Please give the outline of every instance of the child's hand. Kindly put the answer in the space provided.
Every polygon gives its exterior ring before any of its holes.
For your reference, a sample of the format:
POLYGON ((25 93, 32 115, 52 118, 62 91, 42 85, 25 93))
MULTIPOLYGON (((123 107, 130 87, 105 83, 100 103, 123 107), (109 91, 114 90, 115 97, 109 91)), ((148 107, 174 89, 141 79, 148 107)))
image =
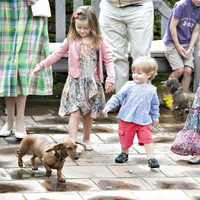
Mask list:
POLYGON ((105 93, 109 93, 114 91, 114 84, 112 83, 106 82, 105 85, 105 93))
POLYGON ((37 64, 32 73, 33 76, 37 74, 41 69, 42 68, 38 65, 37 64))
POLYGON ((108 107, 106 107, 102 110, 102 114, 106 117, 108 117, 108 114, 107 114, 109 111, 108 107))
POLYGON ((153 126, 158 127, 159 125, 159 121, 154 121, 153 124, 153 126))

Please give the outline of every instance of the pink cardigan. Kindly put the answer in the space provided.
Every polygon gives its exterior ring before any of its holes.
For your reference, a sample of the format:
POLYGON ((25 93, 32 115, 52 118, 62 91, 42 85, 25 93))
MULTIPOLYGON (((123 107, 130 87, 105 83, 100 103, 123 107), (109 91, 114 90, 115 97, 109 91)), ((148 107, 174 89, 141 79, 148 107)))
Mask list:
MULTIPOLYGON (((67 39, 65 39, 59 47, 50 55, 45 59, 38 65, 42 68, 46 66, 48 66, 56 62, 62 58, 67 51, 68 53, 68 72, 72 77, 77 78, 80 74, 80 70, 79 57, 78 53, 80 48, 81 40, 77 40, 70 42, 69 43, 67 39)), ((111 83, 115 83, 115 75, 114 64, 110 55, 110 53, 106 44, 102 41, 98 50, 99 50, 99 60, 97 68, 97 75, 98 75, 101 82, 103 82, 103 62, 105 63, 107 75, 106 81, 111 83)))

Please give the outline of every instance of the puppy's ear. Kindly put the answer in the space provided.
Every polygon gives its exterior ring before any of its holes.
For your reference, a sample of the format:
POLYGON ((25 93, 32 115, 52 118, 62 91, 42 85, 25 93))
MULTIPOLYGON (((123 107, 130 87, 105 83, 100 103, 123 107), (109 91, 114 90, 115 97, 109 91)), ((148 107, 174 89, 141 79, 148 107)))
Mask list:
POLYGON ((45 152, 49 152, 53 150, 58 150, 62 147, 63 147, 64 144, 63 143, 59 143, 54 145, 53 146, 46 149, 45 152))

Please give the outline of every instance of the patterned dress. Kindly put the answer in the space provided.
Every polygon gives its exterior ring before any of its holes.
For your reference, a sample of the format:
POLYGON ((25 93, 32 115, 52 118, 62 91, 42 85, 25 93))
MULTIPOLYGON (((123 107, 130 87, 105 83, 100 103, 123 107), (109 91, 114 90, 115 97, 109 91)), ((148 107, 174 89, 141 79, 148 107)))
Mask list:
POLYGON ((191 155, 200 155, 200 83, 199 86, 197 90, 194 102, 192 107, 189 112, 188 116, 183 129, 178 133, 176 139, 172 145, 171 149, 172 151, 173 152, 180 155, 186 155, 184 156, 191 155))
POLYGON ((52 72, 51 67, 44 68, 32 81, 30 76, 35 66, 49 54, 49 44, 47 24, 47 19, 43 17, 33 17, 31 9, 28 5, 26 0, 1 0, 0 3, 0 71, 0 97, 17 97, 18 95, 22 95, 26 96, 31 94, 36 95, 48 95, 52 94, 52 72))
POLYGON ((61 102, 59 110, 59 115, 63 116, 68 115, 76 110, 80 109, 83 115, 88 114, 93 118, 98 117, 101 113, 101 112, 105 105, 105 97, 102 85, 97 74, 98 50, 94 49, 92 45, 82 43, 80 47, 79 58, 80 65, 81 69, 81 73, 78 78, 74 78, 69 75, 66 81, 61 98, 61 102))

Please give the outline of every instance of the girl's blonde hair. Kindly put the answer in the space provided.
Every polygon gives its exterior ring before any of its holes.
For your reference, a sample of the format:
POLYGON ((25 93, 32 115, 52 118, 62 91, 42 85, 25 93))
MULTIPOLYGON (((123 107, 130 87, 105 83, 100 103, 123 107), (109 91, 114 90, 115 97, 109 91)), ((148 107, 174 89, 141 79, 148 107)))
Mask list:
POLYGON ((91 30, 91 34, 90 32, 92 39, 93 37, 94 43, 94 47, 98 48, 102 39, 102 38, 99 25, 98 20, 96 16, 95 10, 93 7, 89 6, 82 6, 78 8, 76 12, 74 12, 71 18, 70 26, 69 29, 68 36, 67 36, 69 40, 81 39, 80 38, 82 37, 76 32, 75 22, 77 19, 82 20, 87 20, 90 28, 91 30))
POLYGON ((132 65, 132 72, 139 71, 144 73, 150 76, 149 79, 149 80, 153 80, 157 74, 158 66, 158 65, 155 59, 144 56, 145 57, 140 57, 135 60, 132 65))

